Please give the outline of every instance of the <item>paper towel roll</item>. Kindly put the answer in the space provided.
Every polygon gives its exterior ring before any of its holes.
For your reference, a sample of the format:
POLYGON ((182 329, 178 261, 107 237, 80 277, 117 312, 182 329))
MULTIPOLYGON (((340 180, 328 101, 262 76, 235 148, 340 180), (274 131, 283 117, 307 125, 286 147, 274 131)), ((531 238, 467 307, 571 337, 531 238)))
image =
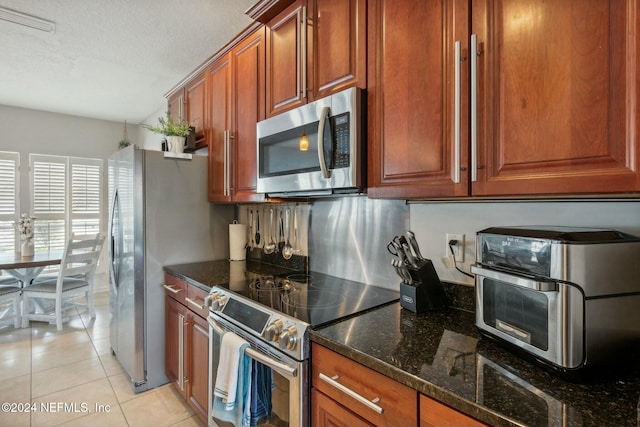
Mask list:
POLYGON ((248 226, 245 224, 239 224, 235 222, 229 225, 229 233, 230 255, 230 260, 234 261, 245 260, 246 258, 246 252, 245 248, 247 241, 247 232, 248 226))

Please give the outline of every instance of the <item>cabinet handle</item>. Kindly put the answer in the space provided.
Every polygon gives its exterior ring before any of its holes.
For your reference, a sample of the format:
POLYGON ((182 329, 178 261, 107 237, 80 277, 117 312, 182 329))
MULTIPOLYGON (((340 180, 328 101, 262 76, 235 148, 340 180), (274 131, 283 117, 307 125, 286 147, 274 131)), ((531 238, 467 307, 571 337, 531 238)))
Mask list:
POLYGON ((224 163, 223 172, 224 175, 223 180, 223 195, 228 197, 229 193, 229 166, 228 162, 229 156, 229 131, 225 129, 224 133, 224 137, 223 148, 224 149, 223 156, 223 165, 224 163))
POLYGON ((167 285, 163 285, 164 288, 170 292, 174 294, 179 294, 177 293, 181 292, 181 289, 176 289, 172 286, 167 285))
POLYGON ((199 304, 199 303, 187 297, 186 299, 185 297, 185 301, 190 304, 196 308, 200 310, 205 310, 206 308, 203 304, 199 304))
POLYGON ((179 329, 178 330, 178 384, 181 390, 184 390, 184 334, 185 323, 186 324, 184 315, 180 314, 178 316, 179 321, 178 324, 179 329))
POLYGON ((477 45, 477 34, 472 34, 470 44, 470 70, 471 76, 470 99, 471 131, 471 181, 476 183, 477 179, 478 164, 477 159, 477 58, 478 54, 477 45))
POLYGON ((456 41, 454 45, 454 97, 454 161, 452 175, 452 179, 455 184, 460 183, 460 160, 461 138, 461 109, 460 105, 461 101, 461 41, 456 41))
POLYGON ((302 98, 307 98, 307 7, 303 6, 302 10, 301 23, 301 72, 301 76, 302 98))
POLYGON ((327 383, 332 386, 336 388, 379 414, 383 414, 384 411, 383 408, 376 404, 381 400, 377 397, 371 400, 369 400, 345 386, 337 382, 339 376, 337 375, 330 377, 322 373, 319 373, 319 378, 327 383))

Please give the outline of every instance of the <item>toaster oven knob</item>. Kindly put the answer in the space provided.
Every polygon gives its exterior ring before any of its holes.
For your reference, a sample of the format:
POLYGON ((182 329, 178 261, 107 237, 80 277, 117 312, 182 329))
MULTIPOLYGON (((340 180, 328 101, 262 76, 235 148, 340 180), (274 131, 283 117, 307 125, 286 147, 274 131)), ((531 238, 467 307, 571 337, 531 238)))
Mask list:
POLYGON ((283 322, 279 319, 277 319, 268 325, 263 334, 265 338, 269 341, 277 341, 282 331, 283 327, 283 322))
POLYGON ((296 346, 297 342, 297 335, 296 337, 297 330, 295 326, 290 326, 283 331, 280 336, 280 348, 284 350, 285 349, 293 350, 296 346))

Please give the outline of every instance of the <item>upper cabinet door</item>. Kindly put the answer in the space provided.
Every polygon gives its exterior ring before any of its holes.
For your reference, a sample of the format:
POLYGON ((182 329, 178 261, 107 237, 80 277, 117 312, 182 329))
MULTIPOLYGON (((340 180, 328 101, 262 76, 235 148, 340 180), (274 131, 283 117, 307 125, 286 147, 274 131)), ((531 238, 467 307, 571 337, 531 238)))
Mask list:
POLYGON ((206 73, 203 72, 186 85, 185 90, 185 99, 186 113, 185 120, 195 127, 195 133, 196 141, 202 141, 205 137, 205 100, 206 96, 205 87, 206 73))
POLYGON ((266 80, 267 116, 272 116, 306 103, 306 59, 306 34, 305 15, 306 9, 301 0, 297 0, 290 6, 268 23, 266 53, 267 57, 266 80))
POLYGON ((264 195, 256 193, 257 177, 257 148, 256 123, 265 118, 265 31, 263 26, 244 41, 232 51, 233 93, 232 97, 233 109, 232 119, 234 123, 232 127, 233 131, 232 147, 233 157, 233 201, 251 202, 264 201, 264 195))
POLYGON ((267 118, 307 103, 351 87, 366 88, 366 22, 367 0, 297 0, 267 23, 266 70, 266 86, 267 118))
POLYGON ((213 64, 208 72, 209 119, 208 140, 208 193, 209 201, 227 202, 232 201, 229 186, 230 166, 230 138, 231 122, 230 118, 231 104, 231 55, 227 54, 213 64))
POLYGON ((463 57, 467 55, 469 15, 466 1, 447 0, 437 1, 411 0, 402 1, 386 0, 369 0, 368 87, 369 122, 368 149, 369 162, 368 195, 374 198, 418 198, 468 195, 468 68, 463 57))
POLYGON ((477 181, 472 183, 472 195, 574 194, 636 191, 640 189, 637 127, 639 109, 638 54, 640 4, 636 1, 572 0, 545 1, 541 0, 493 1, 473 0, 472 32, 477 35, 477 76, 471 76, 477 83, 477 127, 472 126, 471 132, 477 131, 477 181))
POLYGON ((312 101, 351 87, 366 88, 366 0, 308 0, 308 10, 309 19, 307 23, 308 43, 308 85, 311 89, 309 95, 312 101))

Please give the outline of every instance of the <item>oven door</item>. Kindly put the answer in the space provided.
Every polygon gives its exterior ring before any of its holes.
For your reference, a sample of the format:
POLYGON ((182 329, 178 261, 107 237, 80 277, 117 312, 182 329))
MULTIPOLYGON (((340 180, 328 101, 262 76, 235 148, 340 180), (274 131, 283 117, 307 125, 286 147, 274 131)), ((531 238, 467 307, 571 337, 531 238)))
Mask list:
POLYGON ((227 331, 233 332, 249 342, 250 348, 246 350, 246 354, 254 361, 271 370, 272 379, 271 390, 271 413, 259 421, 262 427, 273 426, 281 427, 294 426, 308 427, 309 423, 308 367, 308 361, 299 362, 265 344, 261 343, 251 335, 212 313, 208 318, 210 336, 209 383, 209 427, 225 427, 233 425, 214 417, 213 408, 214 399, 213 394, 219 362, 220 344, 223 333, 227 331))
POLYGON ((475 265, 471 269, 476 275, 476 324, 481 330, 510 343, 559 367, 571 369, 580 367, 584 362, 584 298, 579 289, 569 284, 507 273, 475 265))

